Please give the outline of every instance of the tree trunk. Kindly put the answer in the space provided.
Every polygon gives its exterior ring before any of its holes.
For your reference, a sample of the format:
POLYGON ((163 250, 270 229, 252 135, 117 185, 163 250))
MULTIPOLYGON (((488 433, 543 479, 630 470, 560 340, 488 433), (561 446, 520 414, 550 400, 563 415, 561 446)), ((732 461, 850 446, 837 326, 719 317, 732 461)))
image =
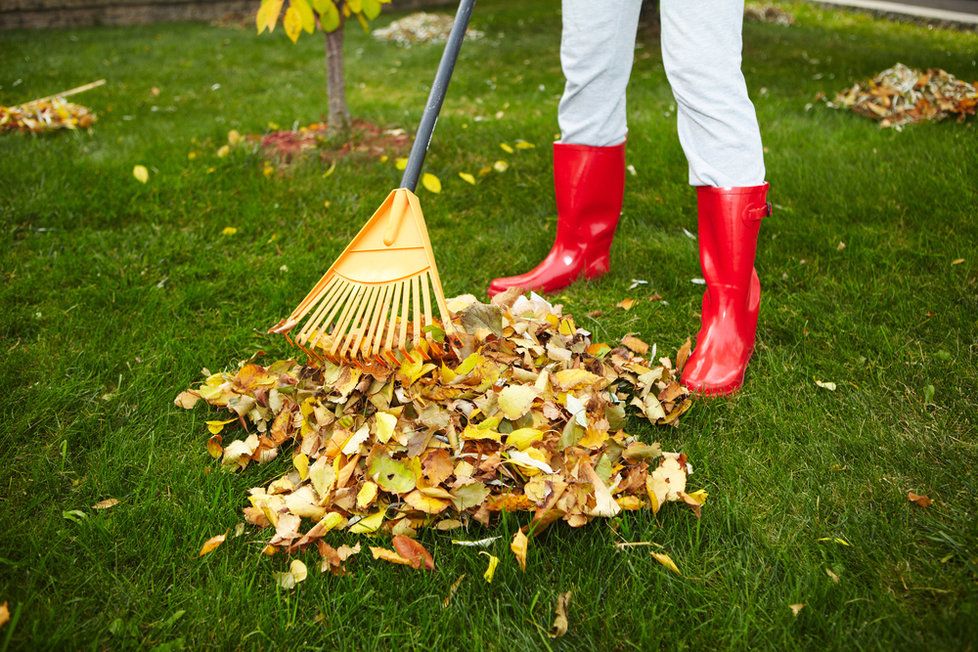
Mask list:
POLYGON ((337 30, 325 34, 325 52, 327 76, 328 111, 328 128, 330 132, 335 134, 347 131, 350 126, 350 115, 345 95, 345 80, 343 58, 344 25, 341 25, 337 30))

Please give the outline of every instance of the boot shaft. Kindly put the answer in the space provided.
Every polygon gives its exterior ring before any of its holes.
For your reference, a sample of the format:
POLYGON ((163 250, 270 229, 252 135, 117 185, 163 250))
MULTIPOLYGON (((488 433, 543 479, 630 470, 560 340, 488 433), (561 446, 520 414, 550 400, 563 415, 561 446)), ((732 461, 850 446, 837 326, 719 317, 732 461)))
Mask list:
POLYGON ((700 263, 707 285, 731 287, 746 290, 749 286, 753 269, 761 220, 770 214, 771 207, 766 200, 769 184, 765 183, 759 186, 726 188, 702 186, 698 188, 698 232, 700 263))
POLYGON ((553 161, 554 183, 558 216, 557 239, 567 242, 575 242, 584 247, 610 248, 611 241, 621 213, 624 189, 625 163, 625 143, 607 147, 597 147, 558 143, 553 144, 553 161))

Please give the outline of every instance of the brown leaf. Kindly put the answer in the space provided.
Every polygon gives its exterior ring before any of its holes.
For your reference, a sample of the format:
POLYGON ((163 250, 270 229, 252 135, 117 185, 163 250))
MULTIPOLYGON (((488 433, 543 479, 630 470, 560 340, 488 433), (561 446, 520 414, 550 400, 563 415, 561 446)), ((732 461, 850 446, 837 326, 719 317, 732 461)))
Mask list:
POLYGON ((447 608, 452 599, 466 575, 463 573, 456 579, 450 587, 448 593, 443 602, 443 608, 447 608))
POLYGON ((182 392, 175 398, 174 403, 175 405, 184 409, 192 409, 200 399, 200 396, 195 392, 187 390, 182 392))
POLYGON ((907 498, 910 502, 917 504, 920 508, 926 508, 931 506, 933 502, 927 495, 918 495, 912 491, 908 491, 907 498))
POLYGON ((430 553, 426 550, 422 544, 415 540, 402 535, 393 536, 392 544, 399 555, 408 560, 413 568, 420 569, 423 565, 426 570, 434 570, 435 566, 433 558, 430 553))
POLYGON ((520 566, 522 571, 525 572, 526 567, 526 563, 528 540, 522 529, 518 529, 514 535, 510 547, 520 566))
POLYGON ((3 603, 0 603, 0 629, 10 620, 10 613, 8 601, 4 601, 3 603))
POLYGON ((91 506, 94 509, 98 510, 107 509, 119 504, 119 500, 115 498, 108 498, 103 500, 99 501, 91 506))
POLYGON ((570 590, 559 595, 556 604, 554 621, 549 634, 550 638, 555 638, 563 636, 567 631, 569 626, 567 610, 572 594, 570 590))
POLYGON ((649 345, 640 339, 631 335, 627 335, 620 341, 624 346, 636 353, 640 355, 646 355, 649 349, 649 345))
POLYGON ((691 343, 690 337, 684 343, 677 352, 676 363, 676 369, 677 373, 682 371, 683 368, 690 355, 691 343))
POLYGON ((616 304, 616 306, 626 311, 630 310, 635 304, 635 300, 631 298, 625 298, 616 304))

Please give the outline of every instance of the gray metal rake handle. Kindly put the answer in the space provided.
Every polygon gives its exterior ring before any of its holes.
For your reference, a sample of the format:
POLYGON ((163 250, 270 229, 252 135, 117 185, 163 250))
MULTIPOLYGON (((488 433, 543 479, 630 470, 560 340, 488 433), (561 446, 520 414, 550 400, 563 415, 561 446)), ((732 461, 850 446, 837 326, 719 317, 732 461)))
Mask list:
POLYGON ((447 90, 470 18, 475 4, 475 0, 460 0, 453 26, 447 40, 416 135, 401 182, 400 186, 414 192, 420 178, 424 160, 447 90))

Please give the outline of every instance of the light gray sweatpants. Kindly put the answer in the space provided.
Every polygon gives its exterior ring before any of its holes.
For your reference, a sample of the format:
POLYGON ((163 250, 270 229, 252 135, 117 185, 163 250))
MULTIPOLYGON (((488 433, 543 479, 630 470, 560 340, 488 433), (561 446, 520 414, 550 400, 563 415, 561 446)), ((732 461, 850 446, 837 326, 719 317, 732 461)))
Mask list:
MULTIPOLYGON (((661 0, 661 47, 665 71, 677 103, 678 136, 689 164, 689 184, 697 186, 752 186, 764 183, 765 173, 760 132, 741 69, 743 0, 661 0)), ((562 35, 560 55, 566 83, 557 114, 563 143, 605 146, 620 144, 626 137, 626 89, 631 72, 641 0, 562 0, 562 35)))

